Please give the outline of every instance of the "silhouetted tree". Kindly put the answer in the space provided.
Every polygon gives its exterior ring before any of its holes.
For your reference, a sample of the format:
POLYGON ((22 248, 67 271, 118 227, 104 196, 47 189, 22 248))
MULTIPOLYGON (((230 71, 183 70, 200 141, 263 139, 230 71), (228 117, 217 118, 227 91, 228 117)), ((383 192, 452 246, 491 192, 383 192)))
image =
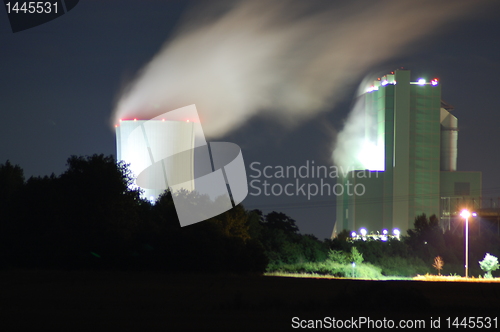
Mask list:
POLYGON ((297 234, 299 230, 296 225, 296 221, 285 214, 280 212, 274 212, 274 211, 266 215, 264 224, 271 229, 281 230, 288 235, 297 234))
POLYGON ((424 214, 416 217, 414 224, 414 229, 408 229, 408 235, 405 240, 414 252, 420 257, 425 260, 431 260, 438 254, 442 254, 446 249, 443 232, 439 224, 439 220, 434 214, 429 218, 424 214))

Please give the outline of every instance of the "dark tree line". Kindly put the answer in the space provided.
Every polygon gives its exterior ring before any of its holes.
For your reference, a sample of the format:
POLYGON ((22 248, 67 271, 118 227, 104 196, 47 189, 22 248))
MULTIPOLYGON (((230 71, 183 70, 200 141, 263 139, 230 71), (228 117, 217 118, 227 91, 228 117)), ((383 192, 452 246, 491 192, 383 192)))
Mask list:
MULTIPOLYGON (((263 272, 269 266, 278 267, 283 264, 297 264, 326 261, 330 250, 339 251, 350 254, 354 245, 363 255, 364 261, 382 267, 382 273, 389 275, 410 275, 431 272, 432 261, 437 256, 442 257, 445 263, 443 273, 460 273, 463 266, 463 233, 442 232, 436 217, 423 215, 416 218, 414 226, 401 241, 350 241, 348 231, 342 231, 336 239, 321 241, 312 235, 301 235, 294 219, 280 212, 272 212, 265 215, 259 210, 248 211, 241 205, 208 220, 185 227, 180 227, 171 192, 164 193, 155 204, 141 199, 139 191, 129 189, 132 179, 126 164, 116 162, 112 156, 95 155, 84 157, 71 156, 67 162, 67 170, 59 176, 54 175, 25 179, 22 168, 9 162, 0 165, 0 267, 86 269, 139 269, 168 271, 263 272)), ((486 231, 479 234, 471 224, 470 242, 470 264, 472 273, 476 273, 474 264, 488 252, 496 256, 500 256, 500 242, 497 235, 486 231)), ((196 204, 210 204, 209 197, 182 192, 176 195, 193 195, 196 204)))
MULTIPOLYGON (((241 205, 208 220, 185 227, 180 227, 171 193, 166 191, 155 204, 141 199, 139 191, 129 189, 132 179, 126 164, 116 162, 112 156, 94 155, 85 157, 72 156, 67 161, 67 170, 59 176, 32 177, 25 181, 22 168, 8 161, 0 166, 0 266, 7 267, 86 269, 141 269, 171 271, 206 271, 263 272, 270 259, 283 261, 320 259, 317 249, 324 245, 314 237, 300 235, 294 220, 282 213, 273 212, 264 216, 260 210, 248 211, 241 205)), ((195 196, 196 204, 210 204, 209 197, 190 193, 195 196)), ((175 194, 184 195, 189 193, 182 192, 175 194)), ((323 247, 318 252, 326 252, 323 247)))

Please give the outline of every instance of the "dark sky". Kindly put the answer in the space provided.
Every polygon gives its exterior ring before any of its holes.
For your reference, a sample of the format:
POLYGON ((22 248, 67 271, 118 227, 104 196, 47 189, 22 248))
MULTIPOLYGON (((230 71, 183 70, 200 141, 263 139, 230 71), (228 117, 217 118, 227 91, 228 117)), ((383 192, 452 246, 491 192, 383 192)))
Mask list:
MULTIPOLYGON (((110 121, 111 113, 123 86, 135 77, 140 68, 149 62, 168 39, 188 9, 200 5, 195 1, 82 1, 74 9, 56 20, 22 32, 12 33, 5 11, 0 9, 0 111, 3 119, 0 123, 0 163, 8 160, 23 167, 26 177, 59 174, 65 170, 66 159, 71 155, 116 154, 115 137, 110 121)), ((483 196, 500 196, 499 150, 500 96, 498 85, 500 74, 500 3, 491 0, 491 4, 472 17, 457 20, 412 43, 412 52, 399 53, 378 63, 365 74, 383 73, 402 67, 410 69, 414 77, 440 77, 443 99, 454 106, 460 125, 458 169, 483 171, 483 196)), ((361 79, 356 84, 348 83, 341 100, 330 110, 303 121, 295 128, 287 130, 274 118, 262 113, 219 140, 234 142, 242 147, 248 175, 255 174, 247 167, 256 160, 263 165, 303 165, 314 160, 317 165, 331 165, 331 152, 336 132, 340 130, 361 79)), ((245 207, 283 211, 296 219, 302 233, 313 233, 321 239, 330 236, 335 218, 334 197, 322 196, 309 200, 304 197, 269 197, 249 195, 244 203, 245 207)))

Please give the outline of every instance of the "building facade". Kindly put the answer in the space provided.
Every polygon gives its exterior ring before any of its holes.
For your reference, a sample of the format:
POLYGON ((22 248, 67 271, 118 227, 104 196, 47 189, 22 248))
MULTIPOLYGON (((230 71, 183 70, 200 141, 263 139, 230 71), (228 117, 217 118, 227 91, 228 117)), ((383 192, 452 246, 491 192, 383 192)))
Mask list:
POLYGON ((334 233, 343 229, 356 231, 363 227, 371 233, 397 229, 404 235, 408 229, 413 228, 415 217, 424 213, 429 216, 434 214, 442 219, 443 226, 456 216, 458 210, 464 207, 474 208, 473 204, 479 204, 481 193, 481 172, 459 172, 456 168, 457 160, 458 120, 452 113, 453 107, 441 100, 441 88, 438 79, 410 81, 410 70, 396 70, 376 81, 364 94, 359 97, 365 117, 365 140, 371 144, 372 149, 380 152, 372 170, 360 168, 337 180, 343 183, 363 184, 365 191, 361 196, 343 194, 337 197, 337 213, 334 233))

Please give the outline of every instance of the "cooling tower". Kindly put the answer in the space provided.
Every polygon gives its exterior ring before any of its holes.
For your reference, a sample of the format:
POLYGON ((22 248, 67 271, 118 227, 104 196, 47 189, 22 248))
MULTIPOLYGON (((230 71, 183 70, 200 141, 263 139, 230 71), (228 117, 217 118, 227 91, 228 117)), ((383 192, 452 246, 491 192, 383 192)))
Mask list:
POLYGON ((128 164, 135 181, 134 185, 144 190, 142 197, 153 201, 168 188, 168 180, 177 184, 182 183, 182 188, 190 191, 194 190, 194 158, 195 136, 195 123, 188 120, 180 121, 175 121, 155 118, 151 120, 121 120, 116 127, 117 151, 117 160, 123 160, 128 164))

